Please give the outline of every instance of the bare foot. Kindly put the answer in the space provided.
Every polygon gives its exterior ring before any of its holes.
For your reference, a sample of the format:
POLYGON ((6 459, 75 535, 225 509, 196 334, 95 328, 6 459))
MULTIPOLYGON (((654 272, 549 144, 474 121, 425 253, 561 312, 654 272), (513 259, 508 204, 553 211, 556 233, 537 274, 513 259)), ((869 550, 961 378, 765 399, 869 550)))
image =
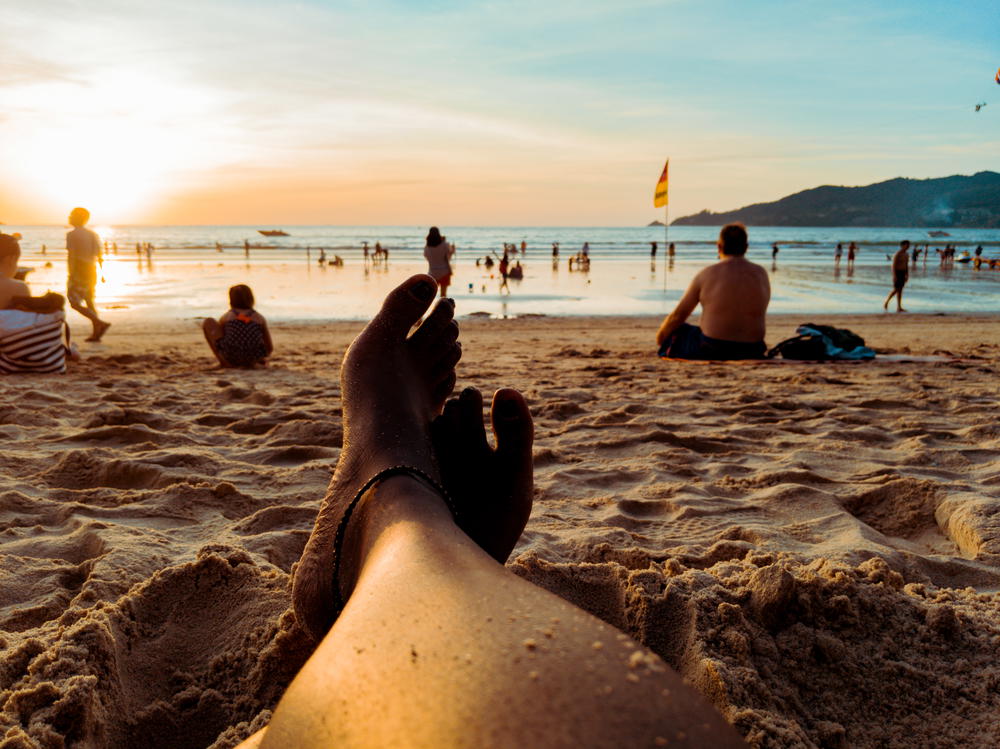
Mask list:
POLYGON ((384 468, 403 464, 422 470, 437 481, 440 477, 430 437, 431 421, 441 411, 456 382, 454 368, 461 356, 453 301, 443 298, 410 337, 406 334, 428 309, 437 289, 432 277, 422 275, 411 278, 389 293, 381 309, 350 346, 341 367, 344 437, 340 459, 308 542, 293 572, 292 601, 298 622, 319 642, 337 616, 335 588, 342 581, 334 581, 336 532, 348 504, 365 482, 384 468))
POLYGON ((99 342, 103 336, 111 326, 111 324, 103 321, 98 321, 94 323, 94 330, 92 335, 84 340, 87 342, 99 342))
POLYGON ((533 426, 529 410, 521 394, 513 389, 497 390, 491 403, 490 417, 496 448, 491 448, 487 441, 483 419, 483 401, 481 393, 473 388, 467 388, 456 398, 447 401, 443 414, 434 421, 432 432, 443 483, 458 508, 460 527, 485 551, 502 564, 507 560, 527 522, 532 504, 533 482, 532 454, 533 426))

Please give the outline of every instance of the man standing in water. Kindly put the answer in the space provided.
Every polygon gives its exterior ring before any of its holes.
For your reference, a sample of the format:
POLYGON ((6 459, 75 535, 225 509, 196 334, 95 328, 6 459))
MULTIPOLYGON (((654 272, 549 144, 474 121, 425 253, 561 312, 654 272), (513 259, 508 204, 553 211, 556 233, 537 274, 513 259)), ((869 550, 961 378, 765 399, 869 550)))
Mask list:
POLYGON ((910 242, 907 239, 900 242, 900 247, 892 257, 893 290, 889 294, 884 303, 884 310, 888 310, 888 304, 895 295, 897 302, 897 312, 903 312, 907 311, 901 305, 902 295, 903 289, 908 279, 909 253, 910 242))
POLYGON ((749 244, 744 224, 734 223, 722 227, 717 244, 720 261, 701 270, 694 278, 674 310, 662 323, 656 337, 661 355, 686 359, 729 360, 763 358, 767 348, 764 342, 766 313, 770 298, 770 285, 766 270, 744 258, 749 244), (689 324, 685 321, 700 303, 702 307, 700 327, 689 324))
POLYGON ((68 278, 67 285, 67 298, 72 308, 90 320, 93 327, 92 335, 85 340, 89 342, 99 342, 111 324, 99 319, 94 299, 97 280, 97 264, 102 263, 101 242, 97 234, 85 227, 90 218, 89 210, 76 206, 69 215, 69 223, 74 227, 66 236, 68 278))

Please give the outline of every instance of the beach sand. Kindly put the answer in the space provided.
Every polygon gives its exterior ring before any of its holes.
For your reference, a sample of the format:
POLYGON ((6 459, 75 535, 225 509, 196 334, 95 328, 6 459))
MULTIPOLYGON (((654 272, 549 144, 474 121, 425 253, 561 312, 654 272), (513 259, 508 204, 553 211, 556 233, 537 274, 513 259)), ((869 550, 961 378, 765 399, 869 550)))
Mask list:
MULTIPOLYGON (((925 362, 738 364, 662 362, 649 346, 659 321, 648 318, 533 318, 461 321, 464 350, 457 388, 515 386, 526 394, 536 420, 536 498, 531 520, 509 563, 509 568, 629 633, 661 655, 757 747, 1000 746, 1000 429, 997 424, 1000 317, 828 316, 816 321, 852 328, 880 352, 941 356, 925 362)), ((0 747, 231 747, 262 725, 308 652, 289 612, 288 575, 304 544, 342 442, 337 365, 360 323, 277 324, 273 366, 251 371, 216 370, 194 322, 121 323, 66 376, 5 378, 0 400, 0 722, 0 747)), ((791 335, 801 316, 770 319, 769 342, 791 335)))

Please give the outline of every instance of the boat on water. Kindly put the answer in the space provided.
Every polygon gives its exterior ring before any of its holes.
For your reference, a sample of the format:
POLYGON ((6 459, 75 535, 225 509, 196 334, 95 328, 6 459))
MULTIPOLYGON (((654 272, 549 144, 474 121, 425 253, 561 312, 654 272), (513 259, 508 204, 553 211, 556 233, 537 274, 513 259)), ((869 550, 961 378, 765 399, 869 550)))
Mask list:
POLYGON ((261 235, 269 237, 281 237, 290 236, 288 233, 282 230, 257 230, 261 235))
POLYGON ((937 230, 927 232, 929 237, 949 237, 951 236, 948 232, 937 230))

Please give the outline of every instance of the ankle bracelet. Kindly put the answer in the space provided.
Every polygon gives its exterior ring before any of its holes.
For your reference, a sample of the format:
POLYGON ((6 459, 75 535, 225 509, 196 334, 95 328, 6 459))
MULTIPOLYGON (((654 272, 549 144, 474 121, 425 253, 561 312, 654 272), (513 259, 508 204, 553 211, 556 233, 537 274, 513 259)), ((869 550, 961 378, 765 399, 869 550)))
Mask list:
POLYGON ((354 510, 364 495, 372 488, 390 478, 403 475, 416 479, 438 494, 443 500, 457 523, 459 516, 458 510, 450 496, 443 486, 424 471, 413 466, 403 465, 396 465, 384 469, 378 472, 363 484, 345 509, 337 528, 334 543, 333 586, 335 618, 339 615, 346 603, 340 591, 339 580, 341 550, 349 521, 354 510))

